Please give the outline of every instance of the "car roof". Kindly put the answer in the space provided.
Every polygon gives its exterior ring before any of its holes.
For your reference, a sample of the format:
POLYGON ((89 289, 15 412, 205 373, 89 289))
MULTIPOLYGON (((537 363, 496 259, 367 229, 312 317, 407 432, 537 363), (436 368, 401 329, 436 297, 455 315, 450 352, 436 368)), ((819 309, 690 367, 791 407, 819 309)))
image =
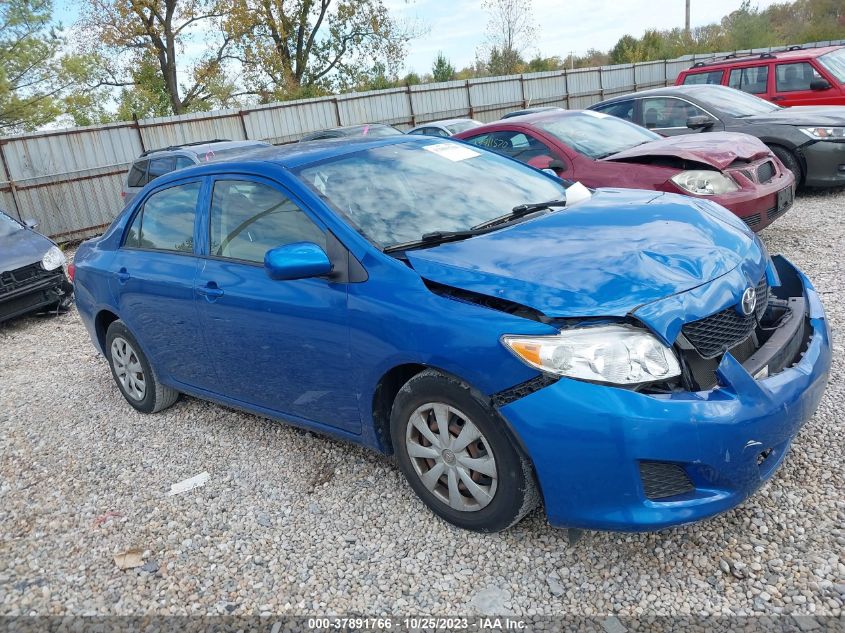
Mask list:
POLYGON ((311 140, 316 137, 326 134, 331 134, 337 137, 355 136, 366 128, 388 129, 392 129, 396 131, 396 135, 401 135, 402 132, 390 125, 379 123, 368 123, 355 125, 337 127, 320 130, 309 133, 304 136, 299 140, 311 140))
POLYGON ((458 123, 471 122, 475 122, 475 119, 463 117, 461 118, 454 118, 432 121, 417 125, 412 129, 418 129, 428 127, 443 127, 454 124, 458 123))
POLYGON ((269 142, 258 140, 243 140, 237 141, 219 140, 205 142, 193 143, 182 145, 176 145, 168 147, 145 151, 135 160, 146 159, 163 154, 172 153, 184 153, 193 154, 199 156, 212 152, 241 147, 256 146, 270 146, 269 142))
POLYGON ((410 136, 402 134, 385 137, 346 137, 314 140, 308 143, 292 143, 249 151, 218 160, 174 171, 158 178, 154 182, 183 178, 196 173, 225 170, 227 166, 247 166, 261 164, 274 164, 287 169, 292 169, 324 160, 373 148, 395 144, 410 143, 425 144, 450 142, 446 139, 416 135, 410 136))
POLYGON ((718 70, 725 67, 733 67, 739 65, 756 65, 769 60, 787 61, 792 60, 801 60, 818 57, 827 53, 843 48, 843 46, 828 46, 824 47, 804 49, 799 47, 793 47, 788 50, 740 55, 731 55, 714 60, 698 62, 688 69, 684 70, 684 73, 693 74, 710 70, 718 70))
MULTIPOLYGON (((531 124, 541 121, 549 120, 576 115, 580 115, 584 114, 584 110, 573 110, 553 108, 546 108, 542 109, 532 110, 526 114, 511 116, 484 125, 483 128, 496 125, 531 124)), ((472 131, 478 130, 482 128, 475 128, 472 131)))
POLYGON ((558 106, 539 106, 537 107, 530 107, 509 112, 501 117, 503 119, 513 118, 530 114, 542 112, 563 110, 565 109, 558 106))
POLYGON ((627 100, 652 96, 686 96, 694 98, 699 96, 705 98, 710 94, 710 98, 719 91, 730 90, 735 90, 725 86, 713 84, 693 84, 689 85, 668 86, 650 89, 626 94, 611 98, 592 105, 589 109, 595 109, 596 106, 609 104, 627 100))

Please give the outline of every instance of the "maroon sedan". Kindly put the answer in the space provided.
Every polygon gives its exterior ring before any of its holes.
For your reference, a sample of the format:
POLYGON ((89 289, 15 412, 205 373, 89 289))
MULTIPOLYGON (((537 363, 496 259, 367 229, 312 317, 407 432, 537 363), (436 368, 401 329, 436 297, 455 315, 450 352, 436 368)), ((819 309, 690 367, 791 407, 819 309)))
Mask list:
POLYGON ((670 192, 711 199, 732 211, 756 232, 763 229, 792 206, 794 193, 794 176, 758 138, 738 133, 713 133, 705 135, 684 135, 665 138, 644 128, 615 117, 591 111, 554 111, 515 117, 468 130, 453 137, 509 156, 540 169, 550 169, 563 178, 580 182, 589 187, 625 187, 670 192))

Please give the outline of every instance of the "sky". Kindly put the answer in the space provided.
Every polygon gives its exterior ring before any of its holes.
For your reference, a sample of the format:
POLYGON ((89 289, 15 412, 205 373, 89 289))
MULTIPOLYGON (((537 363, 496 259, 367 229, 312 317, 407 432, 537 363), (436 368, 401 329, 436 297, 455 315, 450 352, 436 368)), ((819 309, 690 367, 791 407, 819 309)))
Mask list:
MULTIPOLYGON (((529 58, 538 51, 543 57, 554 56, 566 57, 570 52, 582 55, 590 48, 608 50, 625 34, 639 36, 647 29, 667 29, 684 26, 685 0, 533 0, 534 22, 538 26, 536 44, 525 53, 529 58)), ((422 74, 430 71, 438 51, 442 51, 458 70, 474 62, 476 49, 483 43, 488 15, 481 9, 481 0, 384 0, 394 16, 430 28, 426 35, 410 43, 405 66, 406 73, 412 71, 422 74)), ((691 25, 695 27, 719 21, 723 16, 740 7, 741 0, 691 0, 691 25)), ((773 4, 775 0, 757 0, 755 4, 761 9, 773 4)))
MULTIPOLYGON (((531 0, 537 32, 536 40, 524 53, 528 58, 536 55, 566 57, 570 52, 581 56, 591 48, 608 51, 624 34, 639 36, 647 29, 666 29, 683 26, 685 0, 531 0)), ((439 51, 443 52, 455 67, 459 69, 474 63, 476 49, 484 43, 488 14, 481 8, 481 0, 382 0, 395 18, 426 31, 424 35, 410 42, 403 72, 429 73, 439 51)), ((693 27, 716 22, 740 6, 742 0, 691 0, 691 22, 693 27)), ((72 26, 78 15, 79 0, 54 0, 54 17, 66 27, 72 26)), ((201 37, 194 36, 188 46, 188 56, 200 54, 205 47, 201 37)), ((772 4, 776 0, 756 0, 756 5, 762 9, 772 4)), ((186 69, 180 69, 181 78, 186 69)))

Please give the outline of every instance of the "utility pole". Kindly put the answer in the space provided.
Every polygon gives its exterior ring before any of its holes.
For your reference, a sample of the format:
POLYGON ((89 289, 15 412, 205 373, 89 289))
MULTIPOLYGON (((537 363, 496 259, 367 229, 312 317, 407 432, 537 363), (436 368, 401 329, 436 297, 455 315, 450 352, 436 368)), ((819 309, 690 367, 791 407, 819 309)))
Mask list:
POLYGON ((691 0, 686 0, 685 25, 685 31, 688 36, 690 33, 690 6, 691 0))

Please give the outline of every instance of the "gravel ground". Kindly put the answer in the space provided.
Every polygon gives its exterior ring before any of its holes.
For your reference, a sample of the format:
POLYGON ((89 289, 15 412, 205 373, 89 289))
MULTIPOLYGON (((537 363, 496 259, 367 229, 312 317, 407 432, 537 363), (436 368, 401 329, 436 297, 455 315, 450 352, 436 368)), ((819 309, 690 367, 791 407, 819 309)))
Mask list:
MULTIPOLYGON (((104 360, 97 356, 76 313, 52 318, 30 317, 7 324, 0 336, 0 614, 190 614, 459 613, 672 615, 783 613, 841 616, 845 594, 845 480, 842 464, 845 387, 842 336, 836 336, 831 382, 817 414, 803 429, 783 467, 763 489, 737 509, 703 523, 653 534, 589 533, 570 546, 565 532, 550 528, 538 510, 506 534, 478 535, 451 528, 425 509, 390 462, 362 449, 184 396, 171 410, 150 417, 135 413, 117 392, 104 360), (141 549, 144 567, 121 572, 112 560, 116 553, 135 547, 141 549), (205 487, 167 497, 171 484, 206 471, 211 475, 205 487)), ((840 333, 845 323, 845 277, 843 273, 845 192, 802 195, 791 212, 763 234, 772 253, 784 253, 806 271, 821 292, 832 327, 840 333)))

